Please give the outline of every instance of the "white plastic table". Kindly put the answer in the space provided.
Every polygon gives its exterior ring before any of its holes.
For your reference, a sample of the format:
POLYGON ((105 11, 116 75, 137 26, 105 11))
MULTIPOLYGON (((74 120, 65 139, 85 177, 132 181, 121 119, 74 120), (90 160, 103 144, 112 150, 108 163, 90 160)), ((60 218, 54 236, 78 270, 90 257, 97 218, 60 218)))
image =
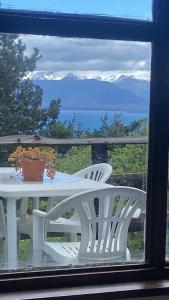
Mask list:
POLYGON ((0 197, 6 198, 7 204, 7 266, 10 268, 16 268, 18 263, 17 258, 17 229, 16 206, 16 200, 22 198, 27 197, 31 197, 35 198, 40 197, 48 197, 61 196, 65 197, 70 196, 77 193, 89 190, 100 188, 104 188, 110 185, 94 181, 88 179, 84 179, 71 175, 63 173, 57 172, 55 177, 52 181, 45 174, 43 182, 24 182, 20 176, 16 175, 14 168, 0 168, 0 197))

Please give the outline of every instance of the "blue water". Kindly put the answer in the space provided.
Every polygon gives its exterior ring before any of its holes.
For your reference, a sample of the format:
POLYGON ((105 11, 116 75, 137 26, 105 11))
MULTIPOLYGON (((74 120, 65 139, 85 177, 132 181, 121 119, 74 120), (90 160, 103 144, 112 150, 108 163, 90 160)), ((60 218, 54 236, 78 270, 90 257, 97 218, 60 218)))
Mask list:
MULTIPOLYGON (((68 121, 72 121, 73 118, 77 119, 76 120, 76 125, 80 124, 81 129, 88 130, 93 131, 91 130, 98 129, 101 125, 101 117, 103 118, 106 114, 107 116, 107 123, 110 125, 112 123, 114 115, 115 114, 120 113, 116 111, 92 111, 72 110, 61 110, 60 113, 59 120, 63 122, 68 121)), ((120 112, 121 114, 121 119, 122 123, 127 125, 133 121, 141 119, 148 117, 148 113, 138 113, 120 112)))

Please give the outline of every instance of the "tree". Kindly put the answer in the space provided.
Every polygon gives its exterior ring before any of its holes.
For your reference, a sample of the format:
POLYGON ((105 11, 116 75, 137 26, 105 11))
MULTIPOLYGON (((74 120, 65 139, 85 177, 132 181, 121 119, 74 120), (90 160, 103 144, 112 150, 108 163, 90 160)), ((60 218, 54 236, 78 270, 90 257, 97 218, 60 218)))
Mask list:
POLYGON ((98 130, 94 130, 94 134, 93 135, 97 137, 97 136, 101 137, 114 137, 125 136, 126 134, 126 128, 124 124, 122 122, 121 117, 121 113, 115 113, 113 117, 113 119, 110 125, 108 123, 108 117, 106 113, 102 118, 101 116, 101 125, 99 129, 98 130))
POLYGON ((128 128, 128 135, 147 136, 148 134, 148 118, 143 118, 145 119, 140 119, 132 122, 127 126, 128 128))
POLYGON ((73 138, 74 136, 74 127, 72 122, 66 122, 62 123, 59 121, 57 121, 57 122, 45 130, 44 130, 43 134, 48 137, 53 138, 73 138))
POLYGON ((58 116, 60 109, 60 99, 53 99, 50 103, 49 108, 42 108, 42 97, 43 93, 41 88, 33 83, 33 81, 28 78, 29 73, 35 70, 37 61, 41 58, 38 48, 34 48, 32 53, 29 57, 25 55, 25 50, 26 48, 17 34, 0 34, 0 121, 0 136, 16 134, 31 134, 41 132, 44 128, 49 127, 54 123, 58 116))

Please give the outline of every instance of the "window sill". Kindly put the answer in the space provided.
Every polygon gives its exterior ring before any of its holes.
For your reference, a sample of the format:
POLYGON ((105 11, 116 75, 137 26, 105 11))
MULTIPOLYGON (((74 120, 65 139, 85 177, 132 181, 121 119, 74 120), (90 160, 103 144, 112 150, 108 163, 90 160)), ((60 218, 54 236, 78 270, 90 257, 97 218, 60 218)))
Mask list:
POLYGON ((4 293, 0 295, 0 299, 7 300, 21 300, 50 299, 80 299, 85 299, 89 300, 89 298, 98 300, 105 299, 120 299, 127 297, 131 297, 132 298, 136 297, 165 295, 169 293, 169 280, 154 280, 156 281, 136 282, 132 282, 128 283, 104 285, 100 286, 101 285, 68 288, 54 289, 49 289, 34 291, 26 291, 20 292, 4 293))

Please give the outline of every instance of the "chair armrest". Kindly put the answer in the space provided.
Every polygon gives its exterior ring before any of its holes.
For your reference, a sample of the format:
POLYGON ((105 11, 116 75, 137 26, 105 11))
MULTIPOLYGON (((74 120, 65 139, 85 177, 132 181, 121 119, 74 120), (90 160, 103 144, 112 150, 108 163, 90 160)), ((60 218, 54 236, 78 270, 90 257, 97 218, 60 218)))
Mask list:
POLYGON ((47 216, 47 213, 40 210, 36 210, 38 209, 34 210, 33 211, 33 215, 34 215, 44 218, 47 216))

